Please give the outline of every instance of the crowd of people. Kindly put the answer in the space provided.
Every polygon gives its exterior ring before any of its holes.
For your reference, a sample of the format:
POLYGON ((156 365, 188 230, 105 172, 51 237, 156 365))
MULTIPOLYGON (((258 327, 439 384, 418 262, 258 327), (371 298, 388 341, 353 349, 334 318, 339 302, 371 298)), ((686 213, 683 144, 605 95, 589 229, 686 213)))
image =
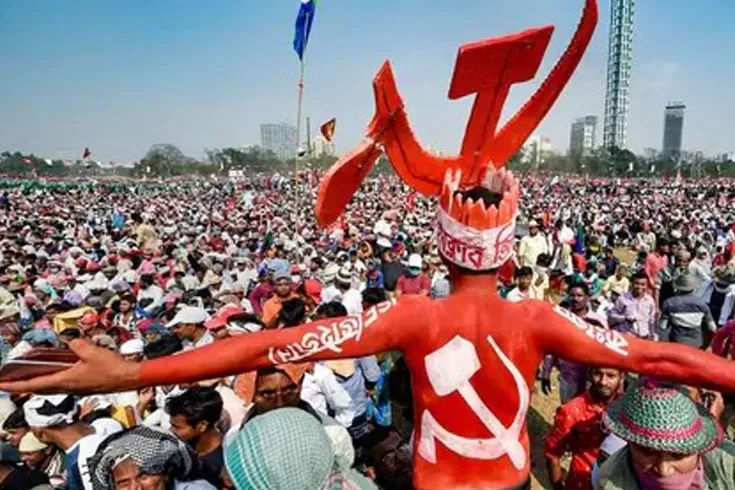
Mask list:
MULTIPOLYGON (((369 178, 335 226, 320 231, 313 214, 317 173, 305 172, 295 179, 274 175, 238 183, 199 181, 152 186, 122 184, 6 190, 0 198, 0 330, 3 363, 11 363, 38 347, 62 347, 80 337, 135 361, 159 358, 266 329, 286 329, 319 318, 354 315, 393 296, 422 295, 442 299, 453 289, 433 235, 435 203, 417 195, 391 176, 369 178)), ((138 490, 283 489, 411 489, 412 425, 410 374, 399 352, 355 359, 283 365, 191 385, 160 386, 129 392, 78 397, 70 394, 0 397, 0 427, 4 441, 0 460, 0 489, 138 490)), ((532 176, 525 179, 515 256, 498 270, 501 295, 509 301, 540 300, 556 304, 589 323, 651 340, 681 343, 735 360, 735 214, 729 206, 735 196, 735 184, 729 181, 601 180, 532 176)), ((548 476, 554 489, 735 489, 735 449, 725 432, 733 427, 734 400, 727 395, 636 376, 603 366, 586 367, 548 356, 539 372, 539 392, 561 400, 550 434, 529 434, 532 439, 544 440, 548 476), (572 455, 568 471, 563 463, 566 454, 572 455)))

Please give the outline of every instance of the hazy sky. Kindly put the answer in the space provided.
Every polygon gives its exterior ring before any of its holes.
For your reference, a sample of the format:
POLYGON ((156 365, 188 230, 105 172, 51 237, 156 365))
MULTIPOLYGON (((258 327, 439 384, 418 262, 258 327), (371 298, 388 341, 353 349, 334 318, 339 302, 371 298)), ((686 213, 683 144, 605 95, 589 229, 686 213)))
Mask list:
MULTIPOLYGON (((295 120, 298 59, 290 46, 299 0, 1 0, 0 9, 0 150, 19 150, 53 158, 75 158, 88 145, 97 160, 127 162, 141 158, 152 143, 173 143, 192 156, 202 156, 204 148, 252 144, 260 142, 259 123, 295 120)), ((450 153, 457 153, 472 100, 449 101, 446 96, 459 44, 551 23, 557 27, 538 79, 512 91, 505 118, 529 96, 567 45, 580 16, 583 0, 320 0, 308 49, 305 113, 311 117, 313 129, 332 116, 338 118, 336 142, 342 152, 357 144, 373 111, 371 78, 384 59, 390 58, 417 134, 422 141, 450 153)), ((735 150, 735 62, 735 0, 648 0, 636 2, 633 76, 628 146, 637 152, 647 147, 661 148, 664 104, 670 100, 687 103, 684 136, 685 149, 717 153, 735 150)), ((574 118, 588 114, 603 115, 610 0, 600 0, 601 20, 592 45, 573 80, 538 132, 551 137, 555 150, 567 151, 570 126, 574 118)))

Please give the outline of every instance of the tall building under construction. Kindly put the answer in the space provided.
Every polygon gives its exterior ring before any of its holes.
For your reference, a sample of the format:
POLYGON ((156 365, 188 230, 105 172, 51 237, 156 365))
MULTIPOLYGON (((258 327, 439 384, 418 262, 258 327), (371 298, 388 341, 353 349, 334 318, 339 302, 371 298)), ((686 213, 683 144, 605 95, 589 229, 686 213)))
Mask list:
POLYGON ((617 147, 626 149, 627 129, 627 119, 629 107, 630 83, 632 72, 633 46, 633 20, 635 0, 611 0, 611 11, 607 73, 607 82, 603 136, 603 145, 607 148, 617 147))

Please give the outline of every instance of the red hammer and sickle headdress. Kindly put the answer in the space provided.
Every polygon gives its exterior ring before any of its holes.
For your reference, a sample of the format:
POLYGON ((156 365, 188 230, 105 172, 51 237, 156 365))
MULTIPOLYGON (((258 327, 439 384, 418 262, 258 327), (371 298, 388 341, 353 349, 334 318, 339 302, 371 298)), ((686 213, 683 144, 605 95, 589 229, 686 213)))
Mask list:
MULTIPOLYGON (((598 20, 597 0, 586 0, 581 21, 567 49, 540 87, 522 108, 498 131, 497 126, 503 106, 512 85, 530 80, 535 76, 554 30, 553 25, 532 29, 514 35, 467 44, 460 47, 449 92, 449 99, 457 99, 475 93, 475 100, 459 155, 451 157, 437 156, 424 149, 413 134, 389 62, 385 62, 373 80, 376 112, 366 131, 366 140, 336 163, 325 175, 320 187, 316 208, 317 219, 321 226, 327 226, 338 218, 380 155, 384 152, 398 175, 410 186, 422 194, 440 196, 439 223, 439 238, 442 245, 442 225, 462 234, 472 233, 476 235, 463 245, 484 243, 495 250, 494 255, 486 251, 483 262, 462 260, 462 265, 481 270, 496 266, 507 253, 499 251, 508 243, 505 234, 512 237, 518 202, 518 186, 510 174, 501 169, 512 155, 517 152, 547 114, 571 78, 589 44, 598 20), (482 203, 465 202, 456 196, 456 191, 474 187, 485 185, 502 194, 503 199, 499 207, 492 206, 486 209, 482 203)), ((445 229, 451 239, 461 238, 455 232, 445 229)), ((446 245, 456 251, 457 243, 446 245)), ((460 253, 467 259, 466 246, 460 253)))

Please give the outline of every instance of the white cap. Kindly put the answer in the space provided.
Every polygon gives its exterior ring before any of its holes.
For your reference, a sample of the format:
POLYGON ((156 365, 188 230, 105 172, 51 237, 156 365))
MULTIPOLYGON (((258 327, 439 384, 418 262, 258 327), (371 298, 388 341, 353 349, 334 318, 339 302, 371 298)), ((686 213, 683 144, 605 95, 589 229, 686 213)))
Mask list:
POLYGON ((128 355, 139 354, 143 353, 144 346, 144 342, 140 339, 131 339, 122 344, 120 347, 119 353, 122 355, 128 355))
POLYGON ((182 323, 191 324, 202 324, 210 318, 206 311, 203 308, 187 306, 178 311, 175 316, 165 327, 170 328, 182 323))
POLYGON ((421 268, 422 266, 422 257, 418 254, 412 254, 409 256, 408 263, 408 267, 411 268, 421 268))
POLYGON ((39 451, 45 449, 49 445, 41 441, 35 436, 33 432, 27 432, 22 438, 18 448, 19 452, 23 453, 39 451))

